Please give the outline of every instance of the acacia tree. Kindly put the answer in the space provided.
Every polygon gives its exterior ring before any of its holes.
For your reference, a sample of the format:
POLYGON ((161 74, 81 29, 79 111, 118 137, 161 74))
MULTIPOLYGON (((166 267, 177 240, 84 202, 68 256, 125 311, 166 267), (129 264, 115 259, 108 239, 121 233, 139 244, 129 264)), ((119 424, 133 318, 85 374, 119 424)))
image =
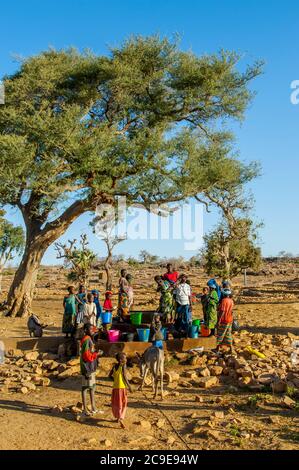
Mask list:
POLYGON ((212 131, 228 118, 241 119, 252 96, 247 84, 260 73, 261 64, 254 64, 241 72, 236 68, 240 58, 233 51, 199 57, 190 52, 181 52, 176 44, 165 39, 133 37, 107 56, 98 56, 73 50, 47 51, 23 61, 15 74, 5 78, 6 102, 0 109, 0 202, 20 208, 26 227, 26 244, 23 258, 12 283, 8 297, 8 316, 24 316, 29 311, 38 269, 46 249, 60 237, 82 213, 94 210, 96 205, 105 203, 114 204, 117 196, 126 196, 129 203, 142 203, 147 209, 152 204, 171 202, 194 196, 212 185, 214 174, 207 169, 218 161, 225 134, 212 131), (187 184, 196 167, 202 167, 204 171, 196 186, 187 184))
POLYGON ((23 228, 19 226, 15 226, 3 218, 4 212, 0 210, 0 293, 2 289, 2 278, 3 270, 5 266, 8 262, 12 260, 14 255, 20 255, 24 249, 25 239, 23 228))
POLYGON ((83 234, 80 239, 79 245, 77 245, 77 240, 69 240, 67 244, 60 243, 56 243, 55 246, 57 253, 57 259, 64 259, 64 267, 71 270, 67 278, 71 281, 77 281, 84 285, 87 291, 89 280, 89 274, 93 264, 96 258, 96 254, 89 249, 89 245, 86 234, 83 234))
POLYGON ((204 203, 209 212, 211 204, 217 207, 220 211, 222 215, 222 220, 215 230, 205 237, 205 247, 203 251, 206 269, 209 275, 215 275, 230 279, 238 275, 245 269, 249 268, 258 269, 261 262, 261 250, 256 246, 258 226, 254 226, 253 222, 249 217, 249 211, 252 209, 254 201, 252 196, 245 189, 246 184, 251 181, 259 175, 259 166, 255 163, 248 165, 239 162, 231 166, 227 160, 223 169, 228 178, 228 184, 223 181, 217 183, 211 188, 203 192, 202 196, 196 196, 196 199, 204 203))
POLYGON ((205 269, 209 275, 215 275, 227 279, 231 279, 235 277, 245 269, 251 268, 258 269, 261 263, 261 250, 256 244, 256 234, 253 223, 250 219, 236 219, 233 232, 231 232, 226 220, 224 219, 217 228, 205 237, 205 247, 204 251, 205 259, 205 269))
POLYGON ((115 212, 108 213, 104 212, 102 216, 96 216, 91 223, 94 233, 105 243, 107 252, 106 257, 104 263, 104 267, 106 274, 106 290, 112 290, 112 277, 113 255, 113 251, 116 246, 126 239, 126 236, 118 237, 116 233, 117 224, 120 217, 116 217, 115 212))

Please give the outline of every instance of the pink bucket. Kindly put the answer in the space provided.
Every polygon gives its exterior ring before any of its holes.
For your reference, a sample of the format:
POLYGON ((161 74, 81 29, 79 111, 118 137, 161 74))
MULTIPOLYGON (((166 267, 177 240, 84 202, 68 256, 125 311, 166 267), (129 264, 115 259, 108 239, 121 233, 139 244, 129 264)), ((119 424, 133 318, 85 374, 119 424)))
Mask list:
POLYGON ((108 336, 108 340, 110 343, 114 343, 119 341, 121 332, 118 330, 110 330, 107 332, 108 336))

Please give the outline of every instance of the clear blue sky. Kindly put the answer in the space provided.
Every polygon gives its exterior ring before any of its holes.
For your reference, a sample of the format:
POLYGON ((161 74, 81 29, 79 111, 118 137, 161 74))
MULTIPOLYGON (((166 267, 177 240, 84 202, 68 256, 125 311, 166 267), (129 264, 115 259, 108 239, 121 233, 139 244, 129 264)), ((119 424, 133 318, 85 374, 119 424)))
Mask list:
MULTIPOLYGON (((36 0, 24 1, 12 0, 1 4, 0 55, 0 76, 13 71, 17 67, 13 55, 28 56, 52 46, 59 48, 73 45, 82 48, 90 48, 97 53, 106 53, 108 45, 116 45, 131 34, 152 34, 171 35, 176 32, 182 36, 182 49, 191 49, 196 53, 214 52, 222 48, 236 50, 244 54, 244 63, 259 59, 266 60, 265 74, 253 84, 258 94, 250 109, 242 126, 235 127, 241 158, 245 160, 261 160, 264 175, 252 185, 256 200, 256 216, 266 224, 261 233, 263 253, 268 256, 282 250, 299 253, 298 238, 299 229, 298 206, 299 167, 298 146, 299 107, 290 103, 290 85, 293 80, 299 80, 299 54, 297 49, 299 25, 299 4, 292 0, 212 0, 208 1, 192 0, 113 0, 109 2, 98 0, 45 0, 41 2, 36 0)), ((118 251, 136 256, 142 247, 162 256, 172 256, 185 255, 182 242, 158 242, 129 241, 121 244, 118 251)), ((88 223, 88 217, 84 216, 77 221, 67 233, 67 237, 73 237, 84 231, 88 223)), ((204 231, 208 230, 215 224, 216 215, 205 216, 204 231)), ((43 262, 55 263, 54 251, 50 248, 43 262)), ((91 245, 103 253, 103 245, 91 236, 91 245)), ((17 213, 10 213, 11 220, 20 221, 17 213)))

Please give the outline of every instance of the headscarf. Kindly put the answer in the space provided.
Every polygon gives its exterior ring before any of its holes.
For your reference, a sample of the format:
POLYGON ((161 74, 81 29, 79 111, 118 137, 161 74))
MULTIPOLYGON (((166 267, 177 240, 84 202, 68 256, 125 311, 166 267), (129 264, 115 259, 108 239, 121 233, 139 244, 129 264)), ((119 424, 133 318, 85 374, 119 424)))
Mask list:
POLYGON ((232 291, 229 289, 223 289, 222 292, 222 294, 224 297, 228 297, 232 295, 232 291))
POLYGON ((217 283, 215 279, 210 279, 212 280, 209 280, 207 284, 208 286, 209 287, 215 289, 217 292, 218 298, 220 301, 221 295, 221 289, 219 285, 217 283))

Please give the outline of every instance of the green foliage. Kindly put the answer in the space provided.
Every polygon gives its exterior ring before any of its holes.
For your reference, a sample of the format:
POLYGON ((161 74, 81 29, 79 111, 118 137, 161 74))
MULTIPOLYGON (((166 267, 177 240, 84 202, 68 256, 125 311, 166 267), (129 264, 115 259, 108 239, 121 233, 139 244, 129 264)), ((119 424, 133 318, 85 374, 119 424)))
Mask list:
POLYGON ((234 227, 234 231, 231 230, 225 220, 220 223, 216 229, 204 237, 205 245, 204 251, 205 259, 205 268, 208 274, 230 279, 235 277, 245 269, 251 268, 258 270, 261 263, 261 252, 260 248, 256 246, 256 233, 251 220, 247 219, 236 219, 234 227))
MULTIPOLYGON (((22 253, 25 243, 25 238, 23 229, 19 226, 15 226, 3 218, 0 213, 0 267, 2 270, 6 263, 12 260, 14 255, 18 255, 22 253)), ((2 210, 2 216, 4 213, 2 210)))
POLYGON ((216 124, 231 118, 241 120, 253 95, 248 88, 249 82, 262 72, 260 62, 248 67, 243 73, 239 72, 239 56, 232 51, 198 57, 190 52, 180 52, 177 43, 155 37, 133 37, 118 48, 112 50, 110 56, 97 56, 87 52, 81 54, 76 50, 50 50, 23 61, 15 74, 5 78, 6 104, 0 108, 0 174, 1 178, 0 201, 20 207, 27 221, 32 219, 40 228, 50 220, 49 229, 54 227, 52 220, 56 217, 62 202, 69 205, 77 198, 84 201, 80 212, 91 210, 97 201, 125 194, 132 202, 151 203, 178 200, 197 194, 221 178, 213 169, 227 158, 227 132, 212 131, 216 124), (192 172, 197 167, 203 171, 195 182, 192 172))
POLYGON ((139 265, 139 261, 133 257, 129 257, 128 259, 127 257, 127 263, 130 265, 128 266, 134 267, 138 267, 139 265))
POLYGON ((78 247, 76 244, 76 240, 69 241, 68 244, 56 243, 55 245, 57 253, 57 259, 64 259, 64 267, 71 270, 70 271, 67 276, 70 281, 76 281, 86 285, 88 284, 89 273, 91 269, 96 258, 96 254, 91 251, 88 247, 87 235, 82 235, 80 240, 80 244, 78 247))
POLYGON ((153 255, 145 250, 142 250, 139 254, 139 258, 143 264, 156 264, 159 262, 159 258, 157 255, 153 255))

